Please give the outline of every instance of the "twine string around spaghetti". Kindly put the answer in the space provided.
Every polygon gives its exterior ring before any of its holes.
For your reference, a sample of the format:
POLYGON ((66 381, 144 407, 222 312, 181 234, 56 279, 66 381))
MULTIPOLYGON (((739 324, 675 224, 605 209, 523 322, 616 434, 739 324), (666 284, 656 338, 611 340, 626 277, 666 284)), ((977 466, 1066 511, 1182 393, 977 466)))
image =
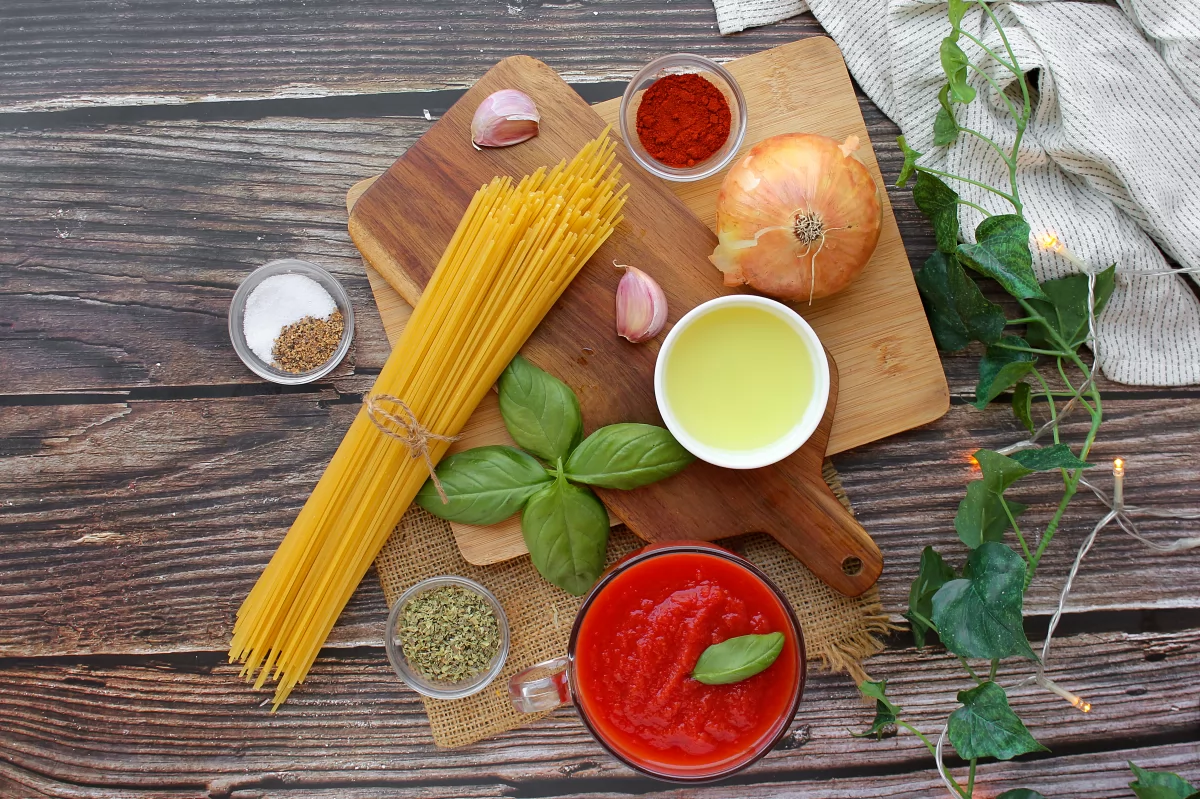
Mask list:
POLYGON ((443 503, 448 505, 448 498, 436 473, 436 469, 429 451, 429 442, 434 441, 453 442, 458 440, 458 436, 446 436, 432 432, 420 422, 408 404, 401 399, 389 394, 366 394, 363 399, 363 405, 368 417, 381 432, 403 443, 410 451, 411 457, 424 460, 432 481, 443 503), (397 407, 395 411, 385 408, 382 403, 389 403, 397 407))

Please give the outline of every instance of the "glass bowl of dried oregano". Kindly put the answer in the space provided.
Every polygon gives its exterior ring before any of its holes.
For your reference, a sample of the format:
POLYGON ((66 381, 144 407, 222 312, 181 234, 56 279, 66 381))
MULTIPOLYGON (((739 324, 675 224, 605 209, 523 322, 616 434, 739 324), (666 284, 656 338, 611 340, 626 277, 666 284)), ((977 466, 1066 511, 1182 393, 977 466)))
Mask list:
POLYGON ((230 305, 229 334, 236 353, 246 366, 257 375, 278 384, 297 385, 311 382, 330 374, 345 357, 353 343, 354 315, 348 294, 338 280, 326 270, 302 259, 289 258, 271 261, 248 275, 237 288, 230 305))
POLYGON ((406 684, 422 695, 442 699, 461 698, 481 691, 499 674, 507 658, 510 643, 508 623, 502 606, 490 591, 472 580, 455 576, 439 576, 419 582, 404 592, 395 603, 389 615, 385 638, 385 647, 392 666, 406 684))

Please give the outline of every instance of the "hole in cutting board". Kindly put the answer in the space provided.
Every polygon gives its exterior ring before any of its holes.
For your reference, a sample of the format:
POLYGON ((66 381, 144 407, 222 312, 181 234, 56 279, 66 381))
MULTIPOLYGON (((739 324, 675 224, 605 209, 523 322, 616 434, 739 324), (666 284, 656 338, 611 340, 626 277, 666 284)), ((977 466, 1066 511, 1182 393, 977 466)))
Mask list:
POLYGON ((842 572, 848 576, 855 576, 861 572, 863 565, 861 559, 855 556, 848 556, 842 561, 841 566, 842 572))

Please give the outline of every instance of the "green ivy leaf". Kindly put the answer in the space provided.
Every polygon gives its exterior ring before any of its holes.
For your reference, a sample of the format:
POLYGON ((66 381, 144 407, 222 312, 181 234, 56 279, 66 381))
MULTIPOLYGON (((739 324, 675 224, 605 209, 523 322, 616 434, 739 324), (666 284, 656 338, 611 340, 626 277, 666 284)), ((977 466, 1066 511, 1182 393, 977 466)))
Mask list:
POLYGON ((1075 456, 1067 445, 1061 443, 1039 448, 1021 450, 1012 454, 1010 458, 1031 471, 1046 471, 1056 469, 1081 469, 1091 468, 1096 465, 1081 460, 1075 456))
POLYGON ((1012 213, 985 218, 975 230, 976 244, 959 244, 957 251, 960 261, 981 273, 996 280, 1013 296, 1024 299, 1033 298, 1046 298, 1032 270, 1032 257, 1029 247, 1029 226, 1021 216, 1012 213))
POLYGON ((432 480, 427 480, 418 492, 414 502, 436 516, 455 522, 479 525, 495 524, 517 513, 529 498, 551 482, 552 478, 535 458, 513 447, 494 445, 470 449, 444 458, 435 470, 448 499, 444 504, 432 480))
POLYGON ((959 756, 966 760, 987 757, 1009 760, 1018 755, 1036 751, 1049 751, 1032 737, 1023 723, 1010 708, 1005 691, 998 684, 989 681, 958 694, 958 700, 963 706, 953 712, 948 719, 948 737, 959 756))
POLYGON ((976 90, 967 83, 968 75, 968 59, 965 53, 957 43, 955 34, 942 40, 939 52, 941 64, 950 88, 950 92, 957 103, 966 104, 972 102, 976 95, 976 90))
POLYGON ((1015 385, 1012 400, 1012 410, 1015 417, 1032 435, 1036 430, 1032 417, 1032 391, 1029 384, 1022 382, 1015 385))
POLYGON ((499 381, 499 406, 505 425, 513 439, 521 448, 550 463, 559 458, 565 458, 582 438, 582 421, 579 403, 574 393, 565 383, 533 365, 518 354, 503 372, 499 381))
POLYGON ((955 30, 957 31, 966 12, 972 3, 968 0, 949 0, 948 11, 950 21, 955 30))
POLYGON ((906 186, 909 180, 916 169, 916 162, 923 154, 913 149, 908 146, 904 136, 897 136, 897 141, 903 155, 903 162, 902 167, 895 185, 902 188, 906 186))
POLYGON ((984 484, 991 490, 1001 494, 1017 480, 1035 471, 1027 467, 1010 457, 988 449, 980 449, 975 452, 973 456, 981 469, 984 484))
MULTIPOLYGON (((1030 304, 1048 321, 1063 340, 1074 350, 1082 344, 1088 335, 1088 317, 1087 312, 1088 280, 1085 274, 1075 274, 1041 283, 1041 289, 1048 300, 1031 300, 1030 304)), ((1115 285, 1115 264, 1097 274, 1093 294, 1095 314, 1098 318, 1112 295, 1115 285)), ((1041 323, 1030 323, 1027 327, 1027 337, 1033 346, 1040 349, 1059 349, 1059 345, 1053 341, 1041 323)))
POLYGON ((873 735, 880 740, 886 735, 886 728, 895 723, 902 709, 893 703, 886 695, 887 680, 875 681, 866 680, 859 684, 858 688, 863 696, 869 699, 874 699, 876 704, 876 716, 868 729, 861 733, 850 733, 854 737, 868 737, 873 735))
POLYGON ((1044 795, 1032 789, 1019 788, 1009 790, 998 796, 997 799, 1048 799, 1044 795))
MULTIPOLYGON (((1005 390, 1014 385, 1035 368, 1036 356, 1030 353, 992 345, 988 347, 979 364, 980 375, 975 392, 975 407, 982 409, 1005 390)), ((1027 347, 1025 340, 1015 336, 1004 336, 999 343, 1011 346, 1027 347)))
POLYGON ((938 634, 921 619, 932 620, 932 597, 947 582, 955 578, 955 572, 931 546, 926 546, 922 552, 918 573, 910 588, 909 601, 909 611, 904 617, 909 621, 915 644, 918 648, 924 647, 927 633, 936 639, 938 634))
POLYGON ((913 198, 916 205, 930 220, 932 224, 938 249, 943 253, 954 254, 958 245, 959 224, 958 219, 958 194, 939 178, 926 172, 918 172, 913 189, 913 198))
POLYGON ((569 483, 561 474, 553 483, 534 494, 528 501, 522 513, 521 525, 523 536, 534 566, 547 581, 576 596, 584 595, 592 586, 603 570, 609 530, 609 517, 603 505, 590 489, 569 483))
POLYGON ((956 530, 962 542, 973 550, 985 542, 1001 542, 1005 533, 1011 526, 1008 516, 1005 512, 1005 504, 1014 519, 1027 510, 1028 506, 1022 503, 1007 499, 1000 494, 988 488, 984 480, 977 480, 968 484, 966 495, 959 505, 954 522, 956 530))
POLYGON ((1200 791, 1175 773, 1162 771, 1152 771, 1141 768, 1129 761, 1130 767, 1136 779, 1128 785, 1140 799, 1193 799, 1200 795, 1200 791))
POLYGON ((1019 555, 1002 543, 984 542, 970 554, 961 579, 949 581, 938 590, 932 600, 933 620, 943 643, 950 652, 964 657, 993 659, 1019 655, 1036 660, 1023 629, 1022 613, 1025 564, 1019 555))
POLYGON ((938 348, 947 353, 962 350, 972 339, 994 344, 999 339, 1006 321, 1002 310, 983 296, 975 282, 958 263, 955 255, 934 251, 915 277, 938 348))
POLYGON ((935 118, 933 142, 935 146, 947 146, 954 143, 957 139, 960 129, 956 121, 949 97, 950 86, 946 83, 939 92, 938 97, 940 108, 935 118))

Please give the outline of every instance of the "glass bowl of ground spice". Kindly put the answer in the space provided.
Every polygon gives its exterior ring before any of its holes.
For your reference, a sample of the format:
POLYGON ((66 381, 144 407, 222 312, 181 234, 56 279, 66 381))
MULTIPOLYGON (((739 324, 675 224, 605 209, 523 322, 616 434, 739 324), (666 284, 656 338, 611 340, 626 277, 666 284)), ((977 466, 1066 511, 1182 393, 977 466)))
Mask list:
POLYGON ((229 334, 235 350, 245 365, 261 377, 279 384, 296 385, 312 382, 330 373, 345 357, 353 341, 354 317, 348 294, 332 274, 312 263, 298 259, 282 259, 267 263, 246 277, 235 292, 229 312, 229 334))
POLYGON ((475 581, 455 576, 439 576, 419 582, 401 595, 390 612, 385 639, 385 648, 393 668, 405 683, 422 695, 442 699, 454 699, 476 694, 492 682, 504 666, 510 646, 508 623, 503 608, 492 593, 475 581))
POLYGON ((681 182, 695 181, 716 174, 726 166, 736 154, 745 136, 747 117, 745 99, 734 77, 719 64, 698 55, 680 53, 663 56, 647 64, 628 84, 621 101, 619 120, 622 139, 640 165, 659 178, 681 182))

